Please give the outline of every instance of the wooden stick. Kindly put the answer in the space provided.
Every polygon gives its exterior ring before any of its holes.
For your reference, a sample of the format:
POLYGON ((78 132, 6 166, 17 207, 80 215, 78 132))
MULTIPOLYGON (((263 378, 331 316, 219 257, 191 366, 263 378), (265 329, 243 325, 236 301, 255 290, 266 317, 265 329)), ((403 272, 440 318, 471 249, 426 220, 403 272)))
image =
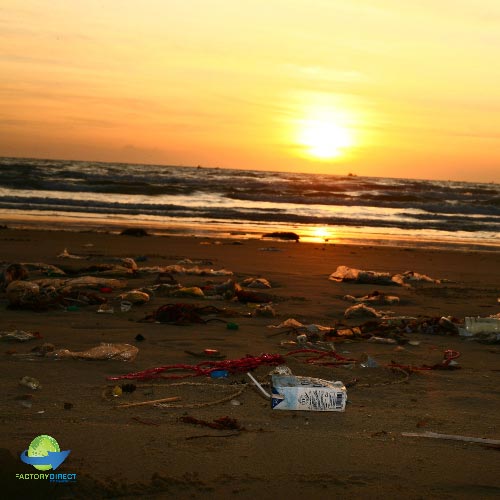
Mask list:
POLYGON ((178 401, 182 398, 179 397, 168 397, 170 398, 165 398, 161 399, 145 401, 118 405, 116 408, 126 408, 139 406, 148 405, 159 403, 162 403, 178 401))
POLYGON ((407 433, 403 432, 402 435, 409 437, 421 437, 441 439, 455 440, 459 441, 470 442, 485 444, 500 445, 500 440, 489 439, 485 438, 480 438, 470 437, 458 435, 450 435, 431 432, 417 433, 407 433))

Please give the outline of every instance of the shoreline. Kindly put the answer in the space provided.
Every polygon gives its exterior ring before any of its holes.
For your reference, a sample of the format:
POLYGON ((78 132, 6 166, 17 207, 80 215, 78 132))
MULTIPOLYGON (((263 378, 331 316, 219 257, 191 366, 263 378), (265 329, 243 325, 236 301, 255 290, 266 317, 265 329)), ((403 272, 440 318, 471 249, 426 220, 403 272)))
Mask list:
POLYGON ((477 241, 473 243, 468 239, 443 239, 418 236, 411 238, 407 236, 399 236, 366 231, 355 233, 349 231, 339 232, 335 234, 336 228, 332 226, 328 227, 318 226, 304 233, 304 229, 293 224, 278 224, 264 223, 259 231, 254 227, 248 230, 244 230, 241 223, 218 222, 208 221, 204 222, 194 221, 190 223, 186 220, 164 223, 153 223, 130 219, 121 221, 100 219, 91 222, 87 220, 75 221, 72 217, 56 216, 27 217, 23 215, 4 217, 0 221, 0 225, 15 230, 65 231, 78 233, 83 232, 93 232, 107 234, 118 234, 125 228, 142 228, 152 236, 187 237, 214 239, 280 241, 272 238, 263 238, 263 234, 278 231, 296 232, 300 237, 300 241, 304 243, 331 245, 351 245, 355 246, 364 245, 401 248, 416 248, 432 250, 437 249, 464 252, 473 251, 500 252, 500 242, 487 241, 485 242, 477 241), (313 235, 316 230, 332 232, 329 238, 313 235))

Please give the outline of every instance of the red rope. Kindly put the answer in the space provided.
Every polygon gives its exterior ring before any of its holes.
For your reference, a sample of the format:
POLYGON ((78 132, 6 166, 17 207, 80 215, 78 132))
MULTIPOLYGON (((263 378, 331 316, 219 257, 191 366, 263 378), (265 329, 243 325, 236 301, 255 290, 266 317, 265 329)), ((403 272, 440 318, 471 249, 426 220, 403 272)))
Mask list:
POLYGON ((282 356, 278 354, 263 354, 256 357, 249 355, 243 358, 234 360, 210 361, 205 361, 196 365, 187 365, 183 364, 169 365, 112 377, 107 377, 107 380, 115 380, 128 379, 145 380, 155 378, 177 379, 196 376, 209 376, 212 371, 219 370, 226 370, 230 373, 240 373, 255 369, 261 365, 276 365, 283 364, 284 360, 282 356), (170 375, 161 375, 165 372, 174 370, 182 370, 195 372, 190 374, 170 375))

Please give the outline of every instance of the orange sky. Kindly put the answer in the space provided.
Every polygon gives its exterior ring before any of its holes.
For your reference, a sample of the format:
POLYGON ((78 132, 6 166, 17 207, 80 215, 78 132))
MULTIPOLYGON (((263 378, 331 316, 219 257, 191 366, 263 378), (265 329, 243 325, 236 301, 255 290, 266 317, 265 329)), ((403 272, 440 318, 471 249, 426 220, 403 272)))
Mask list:
POLYGON ((0 16, 0 155, 193 165, 365 175, 486 181, 500 181, 500 1, 494 0, 258 0, 238 2, 233 0, 107 0, 65 1, 3 0, 0 16))

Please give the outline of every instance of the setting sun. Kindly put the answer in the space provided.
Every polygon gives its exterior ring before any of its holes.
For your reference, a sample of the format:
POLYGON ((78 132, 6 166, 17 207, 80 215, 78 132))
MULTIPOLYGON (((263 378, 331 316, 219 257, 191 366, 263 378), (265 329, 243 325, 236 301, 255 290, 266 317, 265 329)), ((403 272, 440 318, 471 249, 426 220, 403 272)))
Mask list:
POLYGON ((335 158, 344 154, 345 149, 351 147, 354 142, 351 132, 333 112, 325 111, 321 111, 310 115, 299 124, 298 143, 305 148, 306 154, 315 158, 325 160, 335 158))

